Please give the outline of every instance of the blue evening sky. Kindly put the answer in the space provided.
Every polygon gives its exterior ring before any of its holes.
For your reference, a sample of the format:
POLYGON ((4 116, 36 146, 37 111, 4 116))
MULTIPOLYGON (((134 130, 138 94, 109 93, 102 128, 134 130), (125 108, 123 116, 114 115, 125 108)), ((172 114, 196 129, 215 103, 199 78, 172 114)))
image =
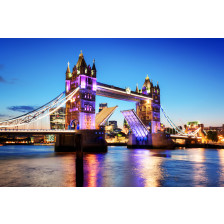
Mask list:
MULTIPOLYGON (((135 90, 137 82, 141 88, 147 73, 154 84, 158 81, 161 89, 161 103, 170 118, 178 125, 182 125, 189 121, 198 120, 206 125, 214 125, 219 126, 224 123, 224 105, 223 101, 224 95, 224 39, 0 39, 0 120, 23 114, 15 110, 9 110, 8 107, 23 106, 41 106, 61 93, 65 88, 65 71, 69 60, 71 71, 77 60, 81 49, 87 64, 91 65, 94 57, 96 61, 97 75, 97 80, 101 82, 121 87, 129 87, 133 90, 135 90)), ((134 108, 136 104, 97 96, 97 109, 100 102, 107 102, 109 106, 119 105, 119 107, 110 120, 118 120, 121 127, 123 120, 120 110, 130 109, 134 108)), ((161 120, 166 124, 163 116, 161 113, 161 120)))

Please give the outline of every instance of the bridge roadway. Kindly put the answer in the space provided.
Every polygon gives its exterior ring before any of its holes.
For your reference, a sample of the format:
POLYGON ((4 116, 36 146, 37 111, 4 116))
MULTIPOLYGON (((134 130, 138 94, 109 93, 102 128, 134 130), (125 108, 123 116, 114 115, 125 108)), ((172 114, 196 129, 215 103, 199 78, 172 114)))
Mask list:
POLYGON ((173 139, 202 139, 202 137, 194 136, 180 135, 172 135, 171 133, 170 137, 173 139))
MULTIPOLYGON (((57 129, 53 130, 49 129, 0 129, 0 134, 16 134, 20 135, 27 134, 39 134, 43 135, 52 134, 71 134, 77 132, 74 130, 65 130, 57 129)), ((193 136, 181 135, 172 135, 171 133, 170 137, 173 139, 201 139, 202 137, 193 136)))

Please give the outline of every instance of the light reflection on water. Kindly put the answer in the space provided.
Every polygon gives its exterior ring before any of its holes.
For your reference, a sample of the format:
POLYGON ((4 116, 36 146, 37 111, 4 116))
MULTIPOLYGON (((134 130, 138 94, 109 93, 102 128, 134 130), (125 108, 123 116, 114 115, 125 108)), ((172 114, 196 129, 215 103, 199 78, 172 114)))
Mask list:
POLYGON ((100 164, 98 160, 99 159, 97 155, 95 154, 87 154, 85 157, 85 167, 89 167, 84 174, 86 182, 86 186, 90 187, 94 187, 98 186, 97 183, 97 177, 100 170, 100 164))
POLYGON ((219 162, 220 168, 219 173, 220 177, 219 178, 219 182, 222 182, 220 183, 224 182, 224 149, 220 149, 219 151, 218 149, 219 158, 219 162))
POLYGON ((157 156, 155 156, 155 154, 147 150, 141 150, 140 153, 136 153, 134 157, 135 166, 134 170, 136 171, 136 175, 142 178, 143 180, 143 186, 150 187, 156 187, 161 185, 160 182, 160 181, 163 177, 163 171, 161 167, 162 162, 162 158, 160 157, 158 157, 158 153, 156 154, 157 156))
MULTIPOLYGON (((131 186, 135 187, 140 186, 152 187, 163 186, 224 186, 224 149, 192 149, 160 150, 128 149, 125 147, 109 147, 108 153, 88 154, 84 154, 84 186, 92 187, 101 186, 131 186)), ((76 186, 76 157, 75 153, 54 153, 54 146, 4 146, 0 148, 0 186, 67 186, 72 187, 76 186)))
POLYGON ((194 180, 194 186, 206 186, 207 180, 206 170, 206 166, 204 166, 205 160, 206 160, 205 153, 205 149, 198 148, 197 151, 192 151, 192 161, 194 162, 193 165, 193 172, 192 172, 194 180))

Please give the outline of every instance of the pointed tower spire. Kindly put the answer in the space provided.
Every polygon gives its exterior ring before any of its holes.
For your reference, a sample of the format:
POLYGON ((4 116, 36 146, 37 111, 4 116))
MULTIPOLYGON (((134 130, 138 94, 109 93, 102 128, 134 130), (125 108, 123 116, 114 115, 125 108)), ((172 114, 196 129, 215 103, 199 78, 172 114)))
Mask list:
POLYGON ((145 88, 145 90, 149 90, 151 87, 150 79, 149 78, 148 73, 147 76, 145 79, 145 81, 143 85, 142 89, 145 88))
POLYGON ((93 63, 92 70, 96 70, 95 63, 95 59, 93 59, 93 63))
POLYGON ((138 82, 136 85, 136 92, 139 93, 138 82))
POLYGON ((66 80, 71 80, 72 78, 72 73, 71 75, 69 64, 70 64, 68 61, 67 65, 68 64, 66 72, 66 80))
POLYGON ((81 67, 87 67, 87 65, 84 58, 82 51, 81 49, 81 54, 80 52, 78 61, 76 65, 77 69, 79 69, 81 67))
POLYGON ((93 64, 91 72, 91 76, 96 78, 96 70, 95 63, 95 59, 93 59, 93 64))
POLYGON ((70 70, 69 65, 70 63, 69 62, 67 63, 68 65, 66 73, 71 73, 70 70))

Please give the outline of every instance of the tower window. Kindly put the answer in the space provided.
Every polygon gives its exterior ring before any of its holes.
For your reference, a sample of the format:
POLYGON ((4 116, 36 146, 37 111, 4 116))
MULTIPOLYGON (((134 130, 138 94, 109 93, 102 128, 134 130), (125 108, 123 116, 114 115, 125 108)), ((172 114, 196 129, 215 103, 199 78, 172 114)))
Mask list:
POLYGON ((91 84, 92 84, 92 79, 90 78, 88 78, 88 83, 91 84))

